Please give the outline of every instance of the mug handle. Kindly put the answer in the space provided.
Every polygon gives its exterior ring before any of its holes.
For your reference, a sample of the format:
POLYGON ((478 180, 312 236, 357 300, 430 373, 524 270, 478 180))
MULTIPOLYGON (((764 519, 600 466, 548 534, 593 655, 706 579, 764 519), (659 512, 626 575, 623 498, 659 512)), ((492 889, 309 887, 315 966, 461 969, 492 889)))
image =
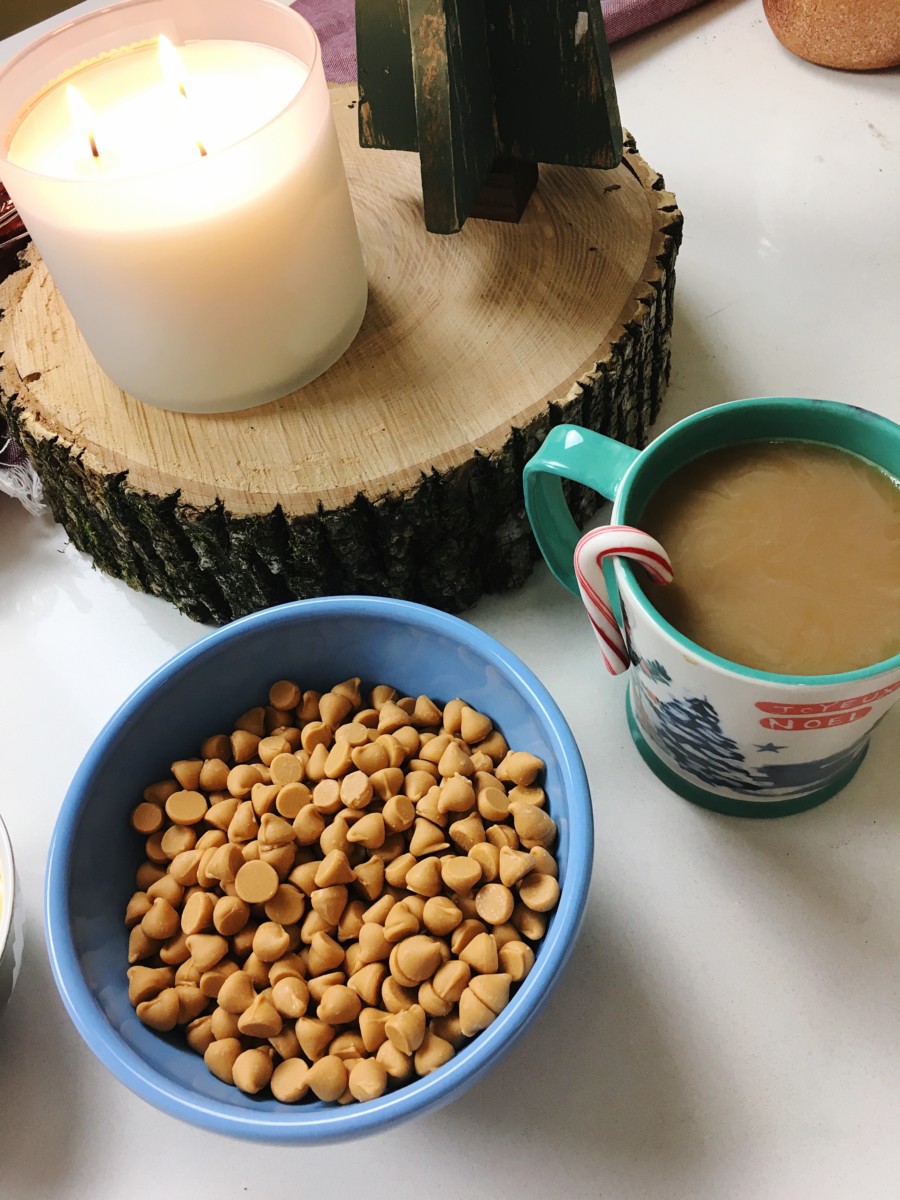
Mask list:
POLYGON ((552 429, 537 452, 526 464, 523 471, 523 480, 526 510, 538 547, 556 579, 576 595, 580 593, 574 565, 574 555, 581 533, 570 513, 563 494, 562 479, 568 479, 591 488, 607 499, 614 500, 623 478, 640 452, 613 439, 574 425, 563 424, 552 429))

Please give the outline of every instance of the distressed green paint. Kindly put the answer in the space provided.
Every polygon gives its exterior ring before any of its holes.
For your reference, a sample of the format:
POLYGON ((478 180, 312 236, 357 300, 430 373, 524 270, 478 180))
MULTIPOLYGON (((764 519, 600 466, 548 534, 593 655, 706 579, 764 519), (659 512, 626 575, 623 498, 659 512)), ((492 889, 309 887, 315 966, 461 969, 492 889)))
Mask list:
POLYGON ((485 0, 488 17, 489 39, 500 152, 536 162, 607 168, 617 166, 622 154, 622 133, 605 30, 599 0, 548 0, 544 2, 512 3, 508 0, 485 0))
POLYGON ((433 232, 458 232, 478 197, 496 155, 486 24, 483 9, 469 0, 408 0, 421 170, 426 227, 433 232))
POLYGON ((361 95, 360 140, 363 146, 420 151, 426 227, 433 232, 456 232, 473 210, 495 157, 611 169, 622 157, 622 134, 600 0, 357 0, 357 38, 361 95))
POLYGON ((407 0, 356 0, 356 32, 359 93, 359 140, 362 147, 414 151, 418 149, 418 141, 412 58, 407 0))

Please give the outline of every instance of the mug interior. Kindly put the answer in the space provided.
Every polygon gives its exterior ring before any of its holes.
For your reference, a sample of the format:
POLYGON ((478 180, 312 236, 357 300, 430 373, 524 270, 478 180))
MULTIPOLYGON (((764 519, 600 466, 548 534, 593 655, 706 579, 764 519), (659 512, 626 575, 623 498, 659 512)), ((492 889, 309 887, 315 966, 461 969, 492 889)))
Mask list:
MULTIPOLYGON (((890 475, 900 485, 900 425, 869 410, 825 400, 775 397, 729 402, 695 414, 674 425, 642 452, 624 480, 617 499, 614 520, 640 528, 642 515, 654 492, 677 469, 711 451, 748 442, 792 440, 838 448, 855 455, 890 475)), ((685 651, 713 665, 751 678, 783 683, 837 683, 863 679, 900 666, 900 654, 851 672, 810 676, 761 671, 720 657, 686 637, 666 620, 650 602, 633 567, 624 558, 615 559, 614 568, 639 605, 685 651)))

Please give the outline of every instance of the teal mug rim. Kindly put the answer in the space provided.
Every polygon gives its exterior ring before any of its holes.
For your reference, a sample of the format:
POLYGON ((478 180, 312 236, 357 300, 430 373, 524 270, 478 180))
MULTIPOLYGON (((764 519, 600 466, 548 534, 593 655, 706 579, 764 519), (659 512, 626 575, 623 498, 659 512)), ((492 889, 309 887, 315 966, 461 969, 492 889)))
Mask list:
MULTIPOLYGON (((900 425, 881 415, 854 405, 813 398, 772 396, 742 399, 715 405, 682 418, 642 450, 634 450, 634 458, 622 478, 613 501, 613 518, 616 523, 639 524, 639 517, 635 514, 633 520, 625 511, 635 483, 642 471, 683 435, 686 428, 694 429, 710 421, 718 422, 723 414, 749 409, 762 410, 769 406, 789 404, 794 412, 846 421, 853 415, 854 423, 864 419, 880 427, 879 435, 898 440, 898 455, 900 455, 900 425)), ((681 650, 724 672, 764 683, 806 687, 826 687, 868 680, 900 668, 900 652, 874 664, 846 672, 817 675, 796 675, 764 671, 731 661, 708 650, 689 639, 668 622, 647 599, 632 565, 626 559, 616 558, 612 568, 624 578, 637 605, 681 650)), ((847 447, 841 442, 823 442, 821 437, 799 434, 795 437, 779 436, 779 440, 796 440, 847 447)), ((897 473, 868 455, 858 454, 893 476, 897 473)), ((736 440, 760 440, 757 434, 736 440)), ((686 456, 679 465, 691 460, 686 456)))

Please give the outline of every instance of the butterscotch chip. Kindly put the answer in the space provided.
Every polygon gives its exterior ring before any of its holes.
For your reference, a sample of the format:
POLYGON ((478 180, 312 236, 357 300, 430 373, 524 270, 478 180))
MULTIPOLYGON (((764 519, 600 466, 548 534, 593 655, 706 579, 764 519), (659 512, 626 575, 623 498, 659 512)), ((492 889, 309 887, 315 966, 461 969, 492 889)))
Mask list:
POLYGON ((343 963, 345 954, 344 950, 327 932, 318 932, 312 935, 307 956, 307 965, 310 976, 323 975, 337 968, 343 963))
POLYGON ((308 1086, 321 1101, 334 1101, 340 1098, 347 1085, 348 1073, 345 1064, 339 1056, 333 1055, 326 1055, 313 1063, 309 1069, 306 1078, 308 1086))
POLYGON ((385 1022, 385 1033, 397 1050, 406 1055, 414 1053, 422 1043, 426 1029, 426 1015, 424 1009, 416 1002, 405 1010, 391 1015, 385 1022))
POLYGON ((244 1012, 238 1017, 238 1027, 241 1033, 251 1037, 267 1038, 279 1035, 282 1028, 282 1018, 269 998, 264 994, 259 994, 252 1002, 244 1012))
POLYGON ((242 730, 236 730, 231 737, 231 757, 235 765, 246 764, 255 757, 261 736, 242 730))
POLYGON ((499 876, 499 862, 500 852, 498 848, 485 840, 471 847, 468 853, 468 857, 477 862, 481 869, 481 875, 483 883, 493 883, 499 876))
POLYGON ((458 954, 459 959, 471 967, 474 972, 487 974, 496 973, 499 964, 498 953, 495 940, 490 933, 478 933, 458 954))
POLYGON ((227 836, 229 841, 237 843, 249 842, 257 836, 259 826, 257 816, 250 801, 245 801, 239 804, 227 830, 227 836))
POLYGON ((503 972, 507 973, 513 982, 520 982, 528 974, 534 963, 535 958, 533 950, 522 941, 509 941, 499 949, 499 965, 503 972))
POLYGON ((559 884, 554 876, 536 872, 519 882, 518 893, 521 900, 526 906, 536 912, 545 913, 554 908, 559 898, 560 892, 559 884))
POLYGON ((335 740, 345 741, 350 745, 351 750, 369 744, 369 731, 366 726, 356 720, 340 725, 335 732, 335 740))
POLYGON ((234 882, 238 897, 249 904, 265 904, 275 896, 280 883, 278 875, 274 868, 267 863, 258 860, 245 863, 237 873, 234 882))
POLYGON ((299 954, 289 953, 269 965, 269 982, 272 987, 281 979, 288 977, 305 979, 306 973, 306 964, 299 954))
POLYGON ((428 820, 420 816, 416 819, 412 836, 409 843, 409 853, 418 858, 434 854, 450 847, 442 829, 428 820))
POLYGON ((363 745, 358 745, 351 750, 351 760, 356 769, 364 773, 368 776, 391 765, 391 758, 385 745, 367 742, 363 745))
POLYGON ((327 924, 332 927, 338 925, 348 899, 347 887, 343 885, 333 885, 327 887, 314 889, 310 894, 310 901, 314 910, 321 915, 327 924))
POLYGON ((444 706, 442 720, 444 730, 455 735, 460 733, 461 729, 461 723, 462 711, 465 706, 464 701, 459 698, 453 698, 444 706))
POLYGON ((140 924, 140 928, 147 937, 159 941, 165 940, 173 936, 180 927, 180 921, 179 914, 172 905, 161 896, 154 900, 150 909, 143 917, 140 924))
POLYGON ((136 965, 128 968, 127 977, 129 982, 128 993, 130 1003, 134 1006, 157 996, 163 991, 173 986, 175 981, 175 973, 171 967, 153 968, 136 965))
POLYGON ((267 963, 275 961, 288 952, 291 946, 291 936, 283 926, 272 920, 261 923, 254 934, 252 943, 253 953, 263 962, 267 963))
POLYGON ((321 852, 326 858, 333 851, 340 851, 349 856, 349 854, 353 848, 347 837, 350 824, 347 814, 348 810, 342 810, 335 815, 331 824, 327 825, 319 839, 319 847, 321 852))
POLYGON ((344 1025, 356 1020, 362 1007, 360 996, 352 989, 343 984, 335 984, 327 989, 319 1002, 316 1015, 319 1020, 332 1025, 344 1025))
POLYGON ((457 1002, 468 984, 472 974, 469 965, 460 960, 451 960, 441 966, 433 977, 432 984, 437 995, 443 1000, 452 1004, 457 1002))
POLYGON ((180 930, 176 935, 161 944, 155 942, 160 959, 167 965, 178 966, 192 956, 187 943, 187 936, 180 930))
POLYGON ((345 739, 336 739, 328 753, 325 764, 325 773, 327 778, 339 779, 347 774, 352 768, 352 748, 345 739))
POLYGON ((385 867, 384 862, 380 857, 374 856, 360 864, 354 869, 356 887, 357 891, 361 892, 366 899, 374 901, 381 895, 385 878, 385 867))
POLYGON ((288 883, 282 883, 278 888, 272 899, 265 904, 265 913, 268 919, 284 926, 292 925, 298 923, 304 914, 306 902, 305 897, 296 887, 288 883))
POLYGON ((204 1063, 211 1073, 222 1081, 228 1084, 234 1084, 234 1078, 233 1074, 234 1066, 242 1052, 243 1048, 240 1041, 236 1036, 215 1041, 208 1047, 204 1054, 204 1063))
POLYGON ((339 849, 335 849, 326 854, 325 858, 321 861, 315 874, 315 883, 317 888, 327 887, 338 884, 345 884, 353 882, 355 878, 354 871, 350 864, 346 853, 339 849))
POLYGON ((337 728, 348 714, 353 706, 350 699, 345 695, 332 691, 321 695, 319 702, 319 710, 322 721, 333 729, 337 728))
POLYGON ((426 897, 436 896, 441 891, 441 864, 439 859, 432 856, 421 860, 406 873, 406 887, 419 895, 426 897))
POLYGON ((487 716, 468 706, 464 705, 461 710, 460 721, 460 733, 464 741, 472 745, 481 742, 488 737, 493 728, 492 720, 487 716))
POLYGON ((243 1051, 234 1062, 232 1069, 233 1082, 239 1089, 247 1094, 256 1094, 269 1083, 273 1073, 273 1061, 271 1049, 258 1047, 243 1051))
POLYGON ((366 1051, 373 1055, 387 1039, 385 1024, 390 1014, 375 1007, 368 1007, 361 1010, 358 1020, 361 1035, 366 1051))
POLYGON ((309 788, 302 782, 292 782, 278 788, 275 799, 275 808, 279 815, 290 821, 294 821, 307 805, 312 805, 312 794, 309 788))
POLYGON ((444 884, 452 891, 460 895, 468 893, 482 878, 482 869, 481 864, 471 857, 450 857, 441 862, 441 877, 444 884))
POLYGON ((506 972, 473 976, 469 985, 469 990, 496 1015, 508 1004, 511 978, 506 972))
POLYGON ((453 1012, 445 1018, 434 1018, 429 1024, 430 1031, 443 1039, 456 1049, 461 1048, 468 1040, 461 1030, 458 1012, 453 1012))
POLYGON ((293 827, 296 841, 299 846, 311 846, 317 842, 325 829, 325 821, 320 811, 314 803, 308 803, 301 808, 293 820, 293 827))
POLYGON ((477 805, 479 815, 486 821, 495 823, 504 821, 509 814, 509 799, 505 791, 499 787, 489 787, 478 792, 477 805))
POLYGON ((340 794, 340 783, 334 779, 321 779, 312 790, 311 794, 313 806, 320 814, 331 815, 339 811, 343 805, 340 794))
POLYGON ((311 754, 319 747, 323 747, 322 763, 327 757, 327 748, 331 745, 333 738, 333 732, 330 726, 321 721, 310 721, 305 724, 301 732, 301 747, 311 754))
POLYGON ((494 1011, 490 1008, 474 994, 469 986, 460 995, 459 1006, 460 1031, 467 1037, 471 1037, 484 1030, 496 1017, 494 1011))
POLYGON ((458 928, 452 932, 450 939, 450 946, 452 954, 457 956, 480 934, 487 932, 485 924, 476 918, 466 917, 458 928))
POLYGON ((286 1023, 279 1034, 267 1039, 270 1045, 281 1058, 286 1060, 299 1058, 301 1052, 299 1042, 292 1024, 286 1023))
POLYGON ((329 987, 346 984, 347 977, 345 970, 336 970, 324 974, 309 978, 308 985, 311 1001, 318 1005, 329 987))
POLYGON ((245 800, 257 785, 265 782, 259 768, 245 762, 229 770, 226 785, 230 794, 241 800, 245 800))
POLYGON ((174 1028, 177 1023, 179 1014, 179 1001, 175 987, 168 987, 152 998, 142 1002, 136 1006, 136 1014, 142 1023, 160 1032, 167 1032, 174 1028))
POLYGON ((163 808, 169 796, 179 789, 180 786, 176 780, 170 779, 166 779, 152 784, 145 788, 142 794, 142 799, 147 802, 155 804, 163 808))
POLYGON ((499 876, 501 881, 506 887, 511 888, 528 874, 536 869, 537 864, 535 859, 527 852, 514 850, 505 846, 499 849, 499 876))
POLYGON ((495 824, 488 827, 486 831, 486 838, 489 843, 500 849, 506 846, 513 849, 519 848, 520 843, 514 827, 502 824, 495 824))
POLYGON ((316 1061, 324 1056, 335 1032, 334 1028, 314 1018, 304 1016, 297 1020, 295 1031, 304 1056, 311 1061, 316 1061))
POLYGON ((164 820, 163 810, 159 805, 144 801, 136 806, 131 812, 131 824, 136 831, 144 836, 148 836, 161 828, 164 820))
POLYGON ((422 742, 418 752, 418 758, 436 766, 439 762, 444 752, 455 740, 450 734, 442 733, 422 742))
POLYGON ((240 801, 235 797, 228 797, 213 804, 208 808, 205 818, 206 823, 221 831, 226 832, 238 808, 240 801))
POLYGON ((370 962, 352 973, 348 980, 348 986, 357 993, 364 1004, 374 1006, 379 1003, 381 996, 381 990, 387 975, 387 966, 382 962, 370 962))
POLYGON ((443 813, 453 813, 457 814, 469 812, 476 806, 476 793, 471 781, 462 774, 457 774, 445 779, 440 787, 438 802, 438 812, 443 813))
POLYGON ((392 950, 392 968, 395 963, 402 975, 418 984, 426 979, 431 978, 443 961, 439 943, 433 938, 419 934, 407 938, 396 944, 392 950))
POLYGON ((497 767, 497 778, 504 782, 510 782, 515 785, 530 786, 545 767, 543 760, 525 751, 510 751, 497 767))
POLYGON ((345 944, 352 942, 356 939, 363 923, 364 901, 357 899, 349 900, 342 913, 338 925, 338 940, 345 944))
POLYGON ((165 802, 165 811, 170 820, 179 825, 194 825, 203 819, 208 807, 206 798, 202 793, 192 790, 181 790, 172 793, 165 802))
POLYGON ((477 914, 482 920, 491 925, 500 924, 509 920, 513 913, 515 902, 512 892, 501 883, 488 883, 480 888, 475 896, 475 903, 477 914))
POLYGON ((386 1089, 388 1077, 385 1066, 374 1059, 368 1059, 357 1062, 349 1074, 348 1081, 349 1089, 355 1099, 362 1101, 374 1099, 382 1095, 386 1089))
POLYGON ((447 897, 439 895, 428 899, 425 905, 423 913, 423 922, 428 930, 437 936, 444 937, 459 925, 463 918, 460 909, 447 897))
POLYGON ((235 881, 237 874, 243 865, 245 861, 241 846, 236 843, 229 843, 216 848, 205 868, 206 874, 214 880, 230 883, 235 881))
POLYGON ((418 987, 417 1000, 420 1005, 430 1017, 440 1017, 447 1016, 453 1008, 453 1004, 442 999, 435 991, 431 980, 426 980, 418 987))
POLYGON ((556 824, 542 808, 520 801, 510 803, 510 813, 512 814, 516 832, 524 845, 528 848, 533 845, 539 845, 547 849, 555 841, 557 832, 556 824))
POLYGON ((400 855, 387 866, 384 871, 385 879, 390 886, 398 888, 405 888, 407 875, 410 869, 416 865, 417 859, 413 853, 409 852, 400 855))
POLYGON ((369 849, 377 849, 384 844, 386 835, 385 824, 382 814, 377 812, 372 812, 365 815, 353 824, 348 831, 348 841, 354 844, 359 844, 369 849))
POLYGON ((418 932, 420 928, 420 921, 412 912, 405 902, 398 902, 392 908, 385 921, 384 930, 384 936, 389 943, 395 943, 418 932))
POLYGON ((415 990, 402 986, 392 976, 388 976, 382 986, 382 1003, 385 1009, 392 1013, 401 1012, 413 1005, 417 999, 415 990))
POLYGON ((215 1040, 212 1028, 211 1015, 203 1015, 188 1024, 185 1031, 185 1037, 188 1044, 195 1052, 202 1056, 210 1044, 215 1040))
POLYGON ((279 680, 270 687, 268 696, 270 705, 275 708, 285 710, 294 709, 302 702, 302 695, 301 690, 295 682, 288 680, 279 680))
POLYGON ((475 772, 470 756, 464 752, 457 742, 453 741, 445 749, 438 763, 438 772, 442 777, 447 778, 455 775, 470 776, 475 772))
POLYGON ((248 904, 236 896, 222 896, 215 903, 213 914, 213 924, 217 932, 224 936, 229 937, 236 934, 245 927, 249 919, 250 912, 248 904))
POLYGON ((424 1076, 439 1068, 451 1059, 455 1053, 453 1045, 439 1036, 431 1030, 427 1030, 421 1046, 416 1052, 414 1058, 415 1070, 420 1076, 424 1076))
POLYGON ((217 998, 219 1007, 225 1011, 234 1014, 241 1014, 253 1003, 256 993, 250 976, 244 971, 238 970, 230 975, 222 984, 219 990, 217 998))
POLYGON ((205 892, 196 892, 188 898, 181 912, 180 925, 185 934, 192 934, 202 932, 212 927, 216 901, 214 896, 205 892))
POLYGON ((309 1067, 302 1059, 293 1057, 281 1062, 275 1067, 271 1077, 270 1084, 273 1096, 282 1103, 295 1103, 304 1098, 309 1089, 308 1079, 309 1067))
POLYGON ((391 892, 386 892, 363 910, 363 924, 370 924, 383 925, 392 909, 397 902, 391 892))
POLYGON ((449 835, 452 841, 461 849, 463 853, 467 853, 475 845, 486 840, 484 826, 480 818, 473 814, 451 824, 449 828, 449 835))
POLYGON ((537 941, 543 938, 546 931, 547 917, 542 913, 537 912, 520 903, 515 906, 512 919, 513 923, 522 935, 530 941, 537 941))
POLYGON ((267 812, 261 817, 258 838, 261 844, 266 847, 293 846, 295 839, 293 827, 291 823, 275 813, 267 812))
POLYGON ((386 960, 391 953, 392 943, 386 938, 384 927, 375 923, 364 923, 359 930, 358 942, 360 950, 360 962, 366 964, 386 960))

